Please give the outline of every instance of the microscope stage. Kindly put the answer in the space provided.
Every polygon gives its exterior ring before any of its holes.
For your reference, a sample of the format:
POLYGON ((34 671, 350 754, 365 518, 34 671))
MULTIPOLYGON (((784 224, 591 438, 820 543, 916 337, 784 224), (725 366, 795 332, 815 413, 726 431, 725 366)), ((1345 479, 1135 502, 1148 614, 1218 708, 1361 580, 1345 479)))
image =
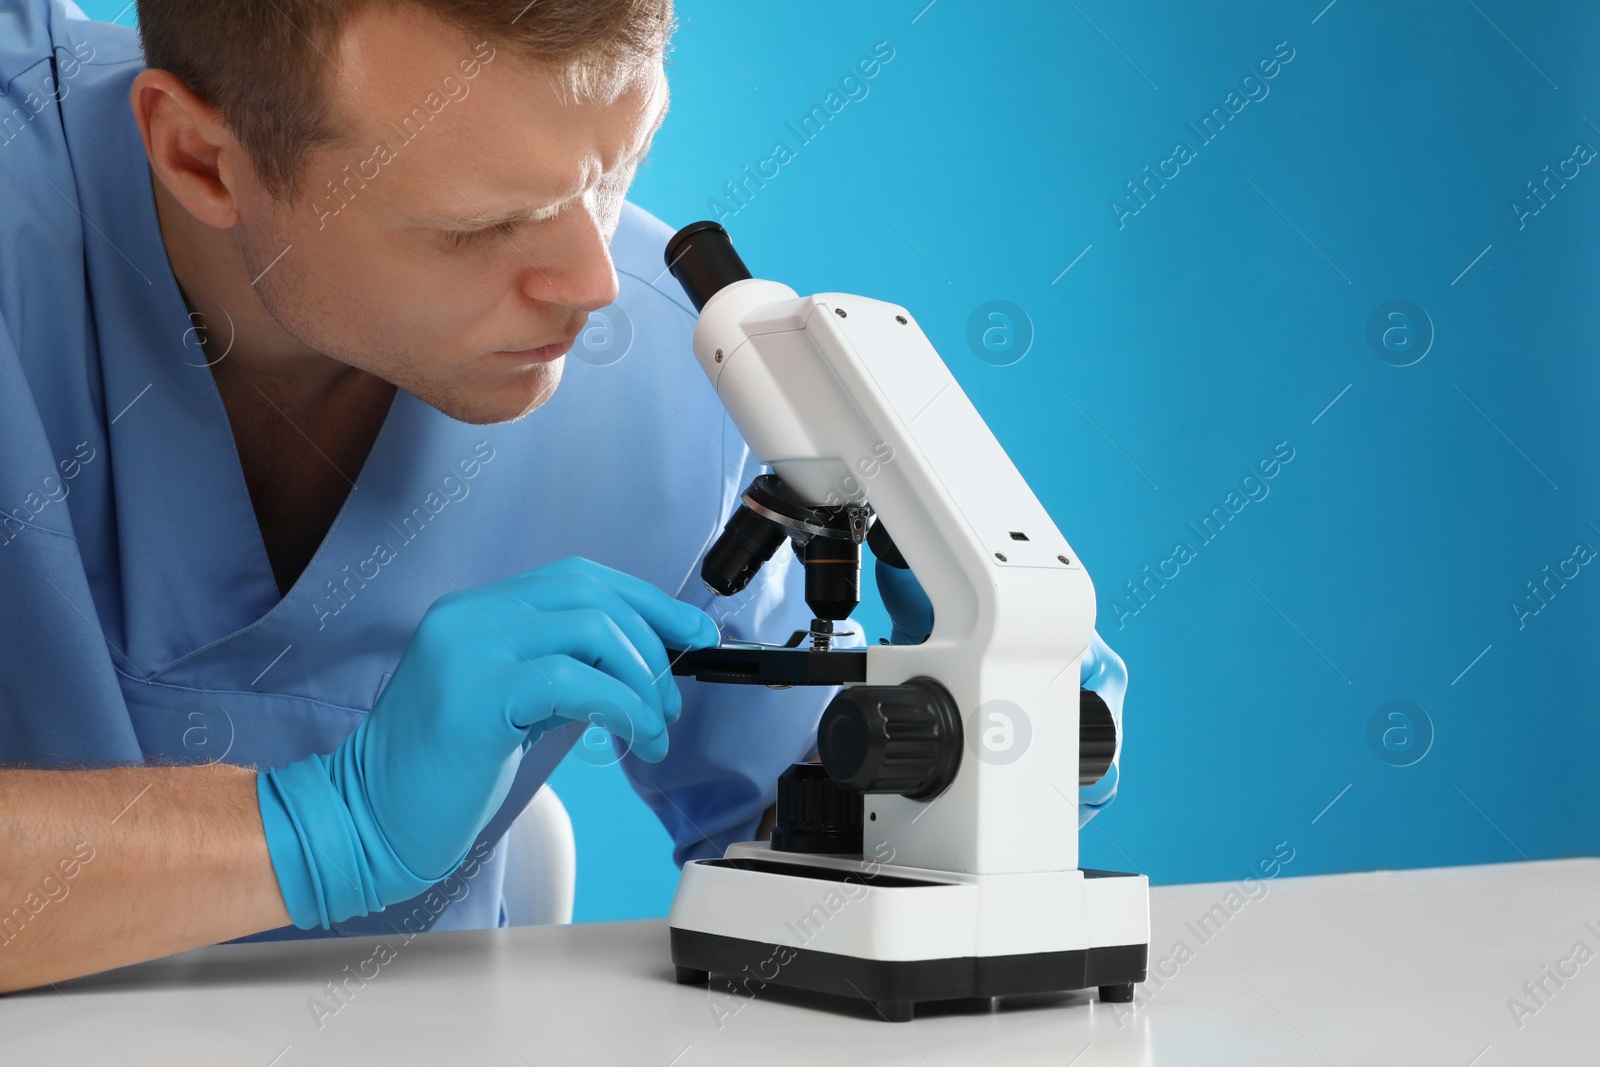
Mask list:
POLYGON ((668 649, 672 674, 679 676, 691 676, 706 682, 765 685, 783 688, 796 685, 833 686, 865 682, 867 673, 865 648, 818 650, 805 647, 728 642, 714 648, 685 651, 668 649))

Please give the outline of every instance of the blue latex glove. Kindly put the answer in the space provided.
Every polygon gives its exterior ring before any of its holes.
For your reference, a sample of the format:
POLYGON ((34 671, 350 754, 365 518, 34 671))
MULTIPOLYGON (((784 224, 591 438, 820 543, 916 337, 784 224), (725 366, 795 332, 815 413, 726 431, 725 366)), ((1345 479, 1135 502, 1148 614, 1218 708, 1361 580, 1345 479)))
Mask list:
POLYGON ((612 732, 642 759, 658 762, 667 754, 667 730, 683 707, 664 647, 701 648, 717 645, 720 636, 710 616, 639 579, 573 556, 504 581, 443 597, 428 609, 377 704, 331 755, 317 755, 258 775, 258 796, 269 851, 291 920, 299 928, 323 927, 410 898, 453 872, 506 797, 523 755, 545 731, 575 720, 595 723, 612 732))
MULTIPOLYGON (((1117 729, 1117 746, 1112 765, 1097 783, 1080 788, 1079 807, 1079 829, 1083 827, 1095 813, 1111 803, 1116 793, 1122 733, 1122 711, 1127 683, 1126 667, 1121 658, 1107 646, 1096 632, 1081 663, 1080 686, 1100 694, 1112 713, 1117 729)), ((891 621, 891 642, 895 644, 916 644, 926 640, 933 627, 933 612, 931 603, 910 569, 892 566, 880 559, 875 561, 875 575, 880 595, 891 621)))
POLYGON ((880 596, 891 623, 891 644, 919 644, 926 640, 933 628, 933 612, 930 600, 909 568, 896 567, 879 559, 875 559, 875 578, 880 596))
POLYGON ((1128 678, 1124 661, 1106 645, 1096 630, 1092 636, 1091 643, 1081 662, 1080 686, 1098 694, 1111 710, 1116 727, 1117 741, 1112 763, 1101 780, 1080 789, 1079 808, 1079 825, 1080 829, 1100 810, 1109 805, 1115 797, 1119 775, 1119 764, 1123 733, 1122 713, 1128 678))

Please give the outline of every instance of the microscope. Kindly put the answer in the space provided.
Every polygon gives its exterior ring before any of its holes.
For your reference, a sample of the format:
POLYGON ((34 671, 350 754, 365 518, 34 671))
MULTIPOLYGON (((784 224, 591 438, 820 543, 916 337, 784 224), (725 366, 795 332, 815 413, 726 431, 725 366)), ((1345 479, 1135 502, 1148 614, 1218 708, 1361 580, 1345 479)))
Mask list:
POLYGON ((712 974, 742 982, 753 993, 769 984, 867 1000, 884 1021, 908 1022, 918 1003, 1097 988, 1104 1002, 1127 1002, 1146 976, 1149 936, 1147 877, 1078 866, 1077 789, 1104 776, 1116 750, 1115 724, 1103 700, 1076 684, 1095 624, 1095 591, 1083 566, 907 309, 843 292, 801 296, 782 283, 752 277, 721 225, 706 220, 682 228, 666 246, 667 265, 701 314, 693 337, 696 357, 750 448, 765 467, 703 561, 702 578, 720 596, 736 595, 787 541, 802 564, 813 623, 781 645, 726 642, 716 648, 672 653, 674 674, 727 684, 840 686, 817 727, 817 763, 794 764, 778 779, 777 824, 769 841, 730 844, 723 857, 686 862, 669 915, 671 955, 680 984, 706 984, 712 974), (909 567, 933 604, 934 629, 921 644, 836 647, 839 628, 858 606, 862 543, 890 567, 909 567))

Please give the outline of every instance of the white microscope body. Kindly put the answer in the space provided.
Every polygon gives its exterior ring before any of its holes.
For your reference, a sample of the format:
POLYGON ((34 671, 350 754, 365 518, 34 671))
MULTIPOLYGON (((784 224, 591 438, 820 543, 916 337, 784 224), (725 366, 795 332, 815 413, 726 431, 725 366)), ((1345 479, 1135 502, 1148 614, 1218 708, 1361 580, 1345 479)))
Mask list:
MULTIPOLYGON (((869 505, 933 603, 934 629, 921 645, 877 645, 864 651, 866 686, 894 686, 918 678, 937 681, 959 709, 959 764, 941 793, 925 801, 886 791, 862 796, 862 848, 858 855, 776 851, 766 841, 733 844, 722 859, 686 863, 668 919, 680 981, 704 980, 706 973, 865 998, 892 1022, 909 1019, 917 1001, 1100 987, 1103 1000, 1126 1000, 1145 973, 1149 937, 1148 880, 1142 875, 1080 870, 1078 863, 1079 669, 1095 624, 1095 590, 1079 560, 911 315, 903 307, 846 293, 801 296, 779 282, 748 277, 722 282, 674 272, 705 299, 694 339, 695 355, 751 449, 798 499, 815 506, 869 505)), ((694 240, 726 243, 720 227, 699 222, 669 244, 669 265, 694 240)))

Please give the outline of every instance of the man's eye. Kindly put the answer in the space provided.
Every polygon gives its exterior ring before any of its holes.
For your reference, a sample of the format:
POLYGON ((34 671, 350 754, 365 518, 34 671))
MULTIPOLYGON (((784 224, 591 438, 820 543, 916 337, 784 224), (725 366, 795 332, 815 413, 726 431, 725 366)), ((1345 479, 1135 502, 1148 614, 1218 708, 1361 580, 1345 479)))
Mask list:
POLYGON ((496 234, 507 239, 516 231, 516 222, 504 222, 473 230, 453 231, 441 231, 441 237, 450 248, 463 249, 479 243, 488 237, 496 234))

